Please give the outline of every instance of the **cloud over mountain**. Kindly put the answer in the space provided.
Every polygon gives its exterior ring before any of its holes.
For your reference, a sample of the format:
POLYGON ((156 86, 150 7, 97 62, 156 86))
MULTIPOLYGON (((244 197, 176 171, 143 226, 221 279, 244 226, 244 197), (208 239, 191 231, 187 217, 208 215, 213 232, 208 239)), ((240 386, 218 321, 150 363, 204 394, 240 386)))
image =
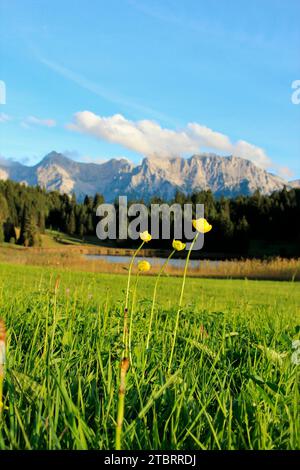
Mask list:
POLYGON ((90 135, 96 138, 120 145, 149 157, 158 155, 162 157, 170 157, 182 155, 186 155, 199 152, 201 149, 206 148, 232 154, 250 160, 257 165, 263 168, 268 168, 272 162, 263 149, 243 140, 232 143, 228 136, 197 123, 188 123, 185 128, 178 130, 174 130, 162 127, 154 121, 150 120, 146 120, 134 121, 126 119, 123 115, 117 114, 107 117, 100 116, 88 111, 83 111, 75 114, 72 123, 67 124, 67 129, 90 135))

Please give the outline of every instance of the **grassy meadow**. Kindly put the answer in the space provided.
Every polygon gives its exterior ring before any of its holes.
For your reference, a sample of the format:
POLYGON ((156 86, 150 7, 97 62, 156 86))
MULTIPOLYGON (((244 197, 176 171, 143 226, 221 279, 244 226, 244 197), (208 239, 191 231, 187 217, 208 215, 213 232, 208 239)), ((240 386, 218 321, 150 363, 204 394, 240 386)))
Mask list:
MULTIPOLYGON (((149 349, 145 350, 155 277, 141 274, 138 279, 134 305, 128 306, 131 322, 131 366, 128 372, 123 431, 123 449, 300 449, 299 400, 299 368, 292 359, 292 342, 300 337, 300 291, 298 282, 187 278, 172 365, 168 367, 182 278, 164 275, 160 280, 149 349)), ((126 274, 91 273, 50 266, 34 266, 1 262, 0 267, 0 315, 7 325, 7 358, 3 397, 4 408, 0 421, 0 449, 114 449, 120 362, 122 349, 124 295, 127 281, 126 274)), ((132 289, 137 281, 133 274, 132 289)))
MULTIPOLYGON (((47 231, 42 237, 42 247, 27 247, 6 243, 0 243, 0 263, 10 263, 22 265, 60 268, 68 271, 73 270, 85 272, 123 274, 128 267, 128 263, 122 261, 112 263, 106 259, 106 255, 132 256, 135 250, 96 244, 93 238, 90 243, 87 241, 83 242, 75 238, 60 235, 59 242, 57 232, 47 231), (101 258, 90 260, 85 255, 102 255, 101 258)), ((207 260, 200 260, 196 267, 189 266, 189 276, 211 278, 250 279, 296 281, 300 281, 300 258, 287 258, 273 257, 264 259, 255 259, 223 260, 217 265, 213 265, 207 260)), ((161 267, 155 261, 156 256, 168 257, 169 252, 165 250, 157 255, 157 251, 147 247, 140 252, 141 256, 154 258, 149 275, 156 275, 161 267)), ((168 265, 165 272, 171 276, 182 276, 182 267, 168 265)))

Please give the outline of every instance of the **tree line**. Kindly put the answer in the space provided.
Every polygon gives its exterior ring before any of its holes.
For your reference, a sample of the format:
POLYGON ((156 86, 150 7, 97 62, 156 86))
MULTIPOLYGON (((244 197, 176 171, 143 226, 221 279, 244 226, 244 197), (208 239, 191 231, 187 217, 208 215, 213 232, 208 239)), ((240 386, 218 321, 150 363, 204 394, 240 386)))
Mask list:
MULTIPOLYGON (((250 196, 238 196, 234 198, 216 198, 211 191, 200 191, 188 196, 178 190, 169 204, 204 204, 205 210, 205 216, 213 226, 213 230, 205 240, 205 252, 239 254, 245 256, 251 252, 261 255, 265 249, 273 248, 274 254, 285 256, 300 256, 300 189, 294 189, 288 190, 284 189, 265 196, 258 191, 250 196)), ((37 186, 33 187, 7 180, 0 182, 0 242, 6 242, 15 243, 26 246, 35 246, 41 243, 40 234, 44 233, 46 229, 51 229, 84 239, 95 235, 96 226, 99 220, 95 213, 98 205, 104 202, 104 197, 98 193, 93 197, 87 196, 81 201, 77 201, 75 195, 71 196, 54 191, 48 192, 44 189, 37 186)), ((170 248, 167 240, 154 240, 151 246, 155 248, 170 248)), ((130 240, 117 240, 116 244, 124 246, 131 246, 135 243, 130 240)), ((162 204, 166 202, 159 198, 154 198, 146 204, 162 204)), ((118 215, 118 205, 116 201, 115 206, 118 215)), ((128 205, 134 202, 144 202, 140 201, 130 201, 128 205)), ((171 234, 173 229, 171 220, 171 234)))
POLYGON ((33 187, 7 180, 5 181, 0 181, 0 241, 15 243, 26 246, 34 246, 40 244, 40 234, 44 233, 46 229, 53 229, 71 235, 76 235, 81 238, 86 235, 95 233, 96 219, 96 207, 100 204, 104 202, 103 196, 97 193, 94 197, 85 196, 83 203, 77 202, 75 195, 70 196, 54 191, 48 192, 44 189, 37 186, 33 187))

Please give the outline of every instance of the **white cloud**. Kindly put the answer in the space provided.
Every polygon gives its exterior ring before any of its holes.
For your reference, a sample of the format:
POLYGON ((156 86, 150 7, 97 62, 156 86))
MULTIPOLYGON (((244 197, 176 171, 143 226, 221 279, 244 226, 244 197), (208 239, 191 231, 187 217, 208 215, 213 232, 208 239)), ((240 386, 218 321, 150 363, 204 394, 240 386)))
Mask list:
POLYGON ((34 116, 28 116, 21 123, 22 127, 30 127, 31 125, 35 125, 49 127, 55 127, 56 125, 56 121, 52 119, 44 119, 38 118, 34 116))
POLYGON ((191 136, 196 140, 199 141, 202 146, 214 148, 214 149, 224 151, 232 151, 232 145, 228 137, 222 133, 216 132, 209 128, 205 126, 200 125, 196 123, 188 123, 187 127, 191 136))
POLYGON ((228 154, 232 154, 252 161, 260 167, 266 168, 271 165, 271 159, 266 155, 265 151, 261 148, 242 140, 232 143, 228 136, 196 123, 188 123, 184 129, 178 130, 172 130, 167 128, 163 128, 155 122, 150 120, 132 121, 119 114, 108 117, 102 117, 88 111, 75 113, 73 122, 67 125, 68 129, 90 135, 102 140, 118 144, 129 149, 146 156, 155 156, 166 157, 182 155, 190 155, 194 153, 198 153, 204 148, 228 154))
POLYGON ((4 113, 0 113, 0 123, 6 122, 11 120, 12 119, 11 116, 8 115, 4 113))
POLYGON ((243 140, 239 140, 236 144, 234 144, 232 149, 232 153, 238 156, 252 161, 259 166, 263 168, 268 168, 272 163, 271 159, 268 157, 263 149, 247 142, 243 140))
POLYGON ((121 114, 117 114, 110 117, 102 117, 88 111, 76 113, 74 123, 66 125, 69 129, 92 135, 103 140, 119 144, 129 149, 145 155, 149 155, 158 154, 162 156, 166 156, 198 150, 189 138, 185 132, 178 132, 162 128, 153 121, 145 120, 136 122, 127 120, 121 114))

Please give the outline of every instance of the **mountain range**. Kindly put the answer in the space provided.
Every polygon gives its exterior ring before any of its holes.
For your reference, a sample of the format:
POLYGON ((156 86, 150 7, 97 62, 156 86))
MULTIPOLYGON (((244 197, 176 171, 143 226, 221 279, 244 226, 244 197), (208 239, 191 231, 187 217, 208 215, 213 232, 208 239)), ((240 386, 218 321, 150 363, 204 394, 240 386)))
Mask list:
POLYGON ((258 189, 263 193, 267 194, 284 188, 300 187, 300 179, 290 183, 260 168, 250 161, 236 156, 229 156, 225 157, 212 154, 204 154, 194 155, 187 159, 179 157, 169 158, 147 157, 143 159, 141 163, 136 165, 126 159, 111 159, 103 163, 86 163, 74 161, 62 154, 54 151, 47 155, 36 165, 30 166, 4 159, 0 160, 0 179, 9 179, 29 185, 39 185, 50 191, 55 190, 69 194, 74 192, 80 201, 85 195, 93 195, 97 192, 103 194, 106 201, 110 202, 120 195, 126 195, 131 198, 149 200, 154 195, 169 201, 178 189, 186 194, 199 190, 210 190, 218 197, 222 195, 232 197, 240 194, 249 195, 258 189))

